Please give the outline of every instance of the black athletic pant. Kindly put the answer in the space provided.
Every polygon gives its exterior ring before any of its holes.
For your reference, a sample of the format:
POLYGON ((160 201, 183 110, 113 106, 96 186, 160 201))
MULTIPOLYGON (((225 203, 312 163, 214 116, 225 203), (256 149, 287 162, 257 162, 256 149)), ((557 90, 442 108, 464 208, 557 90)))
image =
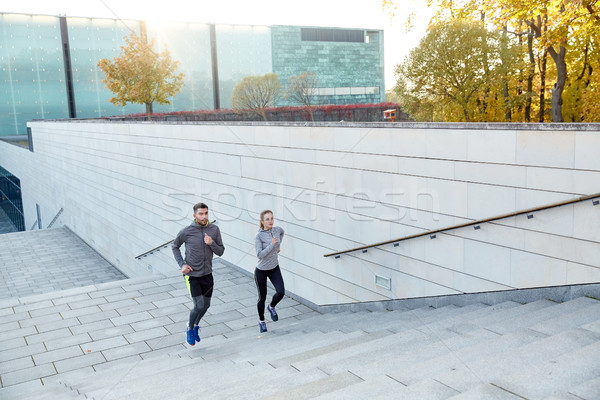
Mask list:
POLYGON ((188 326, 190 329, 199 324, 200 319, 203 317, 210 306, 212 294, 213 292, 214 282, 212 274, 199 277, 190 277, 185 275, 187 286, 193 301, 193 307, 190 312, 189 322, 188 326))
POLYGON ((281 273, 280 267, 278 266, 270 270, 263 270, 255 269, 254 273, 256 286, 258 290, 259 298, 258 297, 257 307, 259 318, 262 322, 264 319, 265 304, 267 295, 267 278, 269 279, 275 288, 276 292, 271 301, 270 306, 273 308, 281 301, 285 294, 284 282, 281 273))

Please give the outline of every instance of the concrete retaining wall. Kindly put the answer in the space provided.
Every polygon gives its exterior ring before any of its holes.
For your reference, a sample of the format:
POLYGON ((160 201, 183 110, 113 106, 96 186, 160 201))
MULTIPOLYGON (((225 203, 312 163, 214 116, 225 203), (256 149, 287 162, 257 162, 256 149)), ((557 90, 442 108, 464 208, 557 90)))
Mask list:
POLYGON ((600 208, 589 201, 535 213, 532 219, 522 215, 485 224, 478 230, 469 227, 438 234, 435 239, 424 237, 347 255, 325 258, 324 254, 435 229, 600 192, 600 124, 374 124, 185 123, 123 123, 39 121, 31 123, 35 153, 0 142, 0 164, 21 179, 27 228, 36 220, 35 204, 40 204, 45 227, 60 208, 65 208, 60 220, 129 276, 160 272, 168 275, 178 273, 169 248, 137 261, 134 257, 169 240, 191 220, 192 204, 204 200, 221 228, 226 247, 223 259, 252 272, 256 263, 254 240, 260 210, 273 209, 277 223, 286 230, 280 260, 288 290, 318 305, 456 294, 600 282, 600 208))

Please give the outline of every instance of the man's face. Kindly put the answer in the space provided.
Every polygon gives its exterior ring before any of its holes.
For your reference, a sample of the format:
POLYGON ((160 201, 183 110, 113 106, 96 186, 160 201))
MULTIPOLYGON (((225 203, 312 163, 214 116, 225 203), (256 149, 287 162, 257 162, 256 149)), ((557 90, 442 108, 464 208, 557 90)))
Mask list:
POLYGON ((194 214, 193 214, 195 219, 199 224, 204 225, 207 223, 208 219, 208 209, 206 208, 198 208, 194 214))

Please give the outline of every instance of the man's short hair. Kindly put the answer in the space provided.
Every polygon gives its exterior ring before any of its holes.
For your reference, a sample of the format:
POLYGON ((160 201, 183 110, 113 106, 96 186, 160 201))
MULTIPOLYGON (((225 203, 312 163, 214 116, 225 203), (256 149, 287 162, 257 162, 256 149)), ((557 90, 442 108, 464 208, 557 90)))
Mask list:
POLYGON ((208 207, 205 203, 201 202, 194 205, 193 208, 194 213, 196 213, 198 209, 208 209, 208 207))

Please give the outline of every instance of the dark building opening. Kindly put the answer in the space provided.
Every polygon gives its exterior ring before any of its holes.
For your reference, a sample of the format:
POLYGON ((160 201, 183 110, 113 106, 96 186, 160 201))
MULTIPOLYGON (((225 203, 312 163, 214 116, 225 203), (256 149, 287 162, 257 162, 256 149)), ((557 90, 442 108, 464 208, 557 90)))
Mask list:
POLYGON ((0 167, 0 233, 7 233, 25 230, 20 180, 15 176, 4 168, 0 167))

